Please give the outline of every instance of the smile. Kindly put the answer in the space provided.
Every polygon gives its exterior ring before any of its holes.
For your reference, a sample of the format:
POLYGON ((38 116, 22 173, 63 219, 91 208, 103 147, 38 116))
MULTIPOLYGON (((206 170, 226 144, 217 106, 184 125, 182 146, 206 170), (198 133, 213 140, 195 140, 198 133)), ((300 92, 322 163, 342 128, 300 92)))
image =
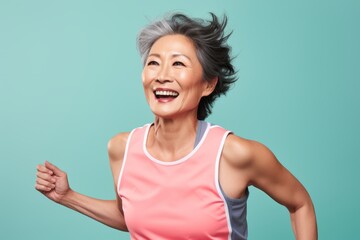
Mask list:
POLYGON ((154 90, 155 97, 158 98, 167 98, 171 97, 172 98, 176 98, 179 94, 178 92, 169 90, 156 90, 155 92, 154 90))

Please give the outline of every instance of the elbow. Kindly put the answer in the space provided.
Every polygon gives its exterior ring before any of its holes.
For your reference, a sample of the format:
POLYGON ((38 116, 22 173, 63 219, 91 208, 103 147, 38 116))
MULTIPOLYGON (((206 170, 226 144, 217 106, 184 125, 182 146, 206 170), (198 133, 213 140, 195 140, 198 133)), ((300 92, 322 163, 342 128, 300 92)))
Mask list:
POLYGON ((126 222, 121 221, 121 222, 114 223, 110 225, 111 224, 106 224, 110 227, 123 232, 128 232, 128 229, 125 223, 126 222))
POLYGON ((309 195, 308 195, 300 201, 297 201, 296 204, 288 206, 287 207, 288 211, 291 213, 295 213, 299 211, 306 211, 315 212, 314 206, 312 201, 309 195))

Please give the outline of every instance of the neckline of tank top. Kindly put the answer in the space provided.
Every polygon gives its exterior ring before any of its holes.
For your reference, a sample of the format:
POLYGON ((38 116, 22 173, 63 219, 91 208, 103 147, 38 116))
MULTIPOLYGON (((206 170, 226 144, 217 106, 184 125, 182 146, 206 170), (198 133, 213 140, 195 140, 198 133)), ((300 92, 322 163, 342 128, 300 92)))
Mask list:
POLYGON ((206 137, 207 134, 210 128, 211 124, 205 121, 199 120, 198 119, 198 124, 197 128, 196 137, 193 150, 189 153, 183 157, 179 159, 172 161, 168 161, 170 162, 160 160, 152 156, 148 151, 146 147, 146 142, 150 128, 153 124, 148 124, 147 129, 146 128, 143 144, 143 150, 146 156, 152 161, 161 165, 169 165, 167 166, 176 165, 182 163, 189 159, 192 155, 194 155, 206 137))

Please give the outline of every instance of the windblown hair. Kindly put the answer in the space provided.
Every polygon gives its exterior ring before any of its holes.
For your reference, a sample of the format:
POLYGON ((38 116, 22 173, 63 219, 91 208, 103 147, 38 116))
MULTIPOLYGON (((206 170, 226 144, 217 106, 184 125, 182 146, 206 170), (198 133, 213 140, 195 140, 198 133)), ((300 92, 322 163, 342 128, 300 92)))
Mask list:
POLYGON ((181 34, 189 38, 193 41, 197 52, 197 56, 202 66, 204 80, 209 81, 218 76, 218 81, 213 92, 209 95, 201 98, 198 109, 197 116, 198 120, 204 120, 212 111, 212 107, 215 99, 228 91, 230 87, 237 79, 236 72, 231 62, 232 58, 230 57, 231 47, 226 43, 232 32, 225 34, 225 28, 227 24, 227 18, 225 15, 221 22, 216 15, 210 12, 212 20, 207 20, 195 18, 191 18, 183 14, 177 13, 152 23, 141 30, 137 38, 137 45, 144 65, 145 65, 148 55, 153 44, 160 38, 167 35, 181 34))

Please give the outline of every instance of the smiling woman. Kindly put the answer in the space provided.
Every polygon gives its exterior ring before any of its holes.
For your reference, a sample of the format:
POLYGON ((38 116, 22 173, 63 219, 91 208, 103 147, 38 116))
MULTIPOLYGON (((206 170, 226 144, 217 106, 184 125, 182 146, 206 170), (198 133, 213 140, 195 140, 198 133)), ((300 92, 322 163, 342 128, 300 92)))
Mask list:
POLYGON ((164 36, 173 35, 179 35, 186 36, 191 43, 191 48, 195 50, 197 59, 202 65, 202 69, 203 79, 207 81, 212 81, 215 77, 219 80, 215 86, 214 91, 200 100, 198 111, 198 119, 203 120, 211 113, 212 105, 216 98, 227 92, 229 88, 237 79, 234 68, 231 62, 231 58, 230 53, 231 47, 226 43, 231 34, 225 34, 225 29, 227 22, 226 15, 221 22, 217 16, 211 13, 212 20, 208 21, 201 19, 192 19, 182 14, 175 14, 149 25, 141 31, 138 37, 138 46, 144 66, 145 65, 150 51, 155 42, 164 36))
POLYGON ((198 59, 196 53, 196 49, 193 42, 184 35, 176 34, 162 37, 153 44, 143 70, 143 84, 146 97, 151 109, 156 116, 160 116, 165 118, 169 118, 192 115, 195 120, 197 117, 197 111, 199 103, 202 97, 207 96, 212 92, 218 78, 215 78, 211 81, 204 81, 203 76, 203 70, 201 64, 198 59))
POLYGON ((139 33, 138 44, 144 65, 142 76, 143 86, 146 98, 155 118, 154 122, 135 129, 130 132, 120 133, 109 141, 108 151, 116 192, 116 200, 101 200, 82 195, 69 187, 67 176, 64 172, 48 162, 38 166, 36 189, 52 200, 82 213, 113 228, 129 232, 133 239, 247 239, 246 203, 249 195, 248 187, 252 185, 262 190, 289 210, 293 229, 297 239, 317 240, 317 231, 315 214, 311 198, 303 186, 288 170, 283 167, 269 149, 260 143, 242 138, 217 125, 212 125, 203 120, 211 113, 211 108, 215 99, 226 92, 236 79, 234 68, 231 63, 230 48, 226 42, 229 36, 224 34, 227 20, 225 16, 221 22, 213 13, 208 21, 188 17, 182 14, 175 14, 147 26, 139 33))

